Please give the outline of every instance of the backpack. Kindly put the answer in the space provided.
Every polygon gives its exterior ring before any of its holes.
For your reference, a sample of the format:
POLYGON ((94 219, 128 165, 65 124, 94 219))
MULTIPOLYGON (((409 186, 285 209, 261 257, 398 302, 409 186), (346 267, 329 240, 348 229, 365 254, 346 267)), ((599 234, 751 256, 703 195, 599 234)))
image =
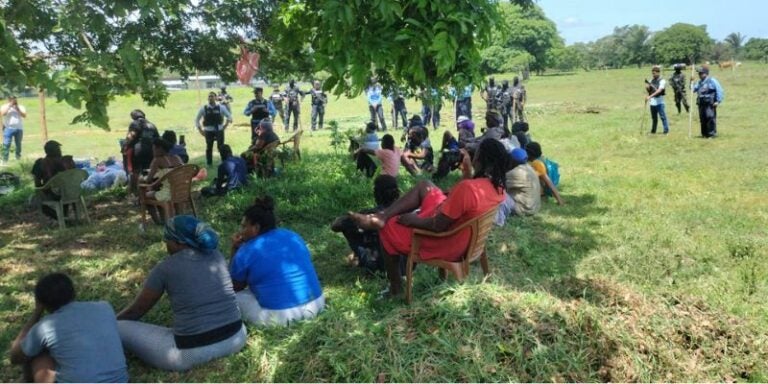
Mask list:
MULTIPOLYGON (((542 158, 542 161, 545 165, 547 171, 547 175, 550 179, 555 187, 559 186, 560 175, 559 168, 559 164, 554 161, 547 158, 542 158)), ((552 196, 553 194, 549 188, 545 188, 545 192, 547 196, 552 196)))

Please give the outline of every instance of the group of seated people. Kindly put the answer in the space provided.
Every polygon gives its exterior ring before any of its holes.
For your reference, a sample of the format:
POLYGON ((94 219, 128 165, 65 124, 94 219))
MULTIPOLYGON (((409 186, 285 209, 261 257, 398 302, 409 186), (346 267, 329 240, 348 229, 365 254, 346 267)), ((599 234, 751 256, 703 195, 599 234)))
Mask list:
POLYGON ((39 280, 34 290, 35 310, 11 345, 11 361, 24 366, 25 380, 39 382, 126 382, 128 378, 124 349, 151 366, 170 371, 185 371, 195 366, 240 351, 247 342, 247 330, 242 321, 260 326, 283 325, 315 316, 325 308, 325 298, 305 241, 293 231, 277 227, 274 200, 268 196, 259 199, 243 213, 239 230, 232 237, 231 259, 228 265, 219 249, 219 236, 210 226, 194 217, 185 215, 175 216, 164 225, 164 241, 168 255, 150 270, 142 287, 133 302, 116 314, 109 303, 103 301, 77 302, 73 282, 67 275, 60 273, 49 274, 39 280), (173 316, 172 327, 157 325, 140 321, 158 302, 164 294, 168 295, 173 316))
POLYGON ((358 140, 354 140, 354 147, 353 156, 357 163, 357 168, 363 172, 369 177, 373 177, 377 167, 370 156, 376 157, 381 162, 382 174, 398 177, 400 164, 411 174, 415 176, 425 172, 430 173, 434 171, 434 152, 429 137, 429 132, 418 115, 414 115, 410 120, 401 140, 405 142, 402 150, 396 147, 394 137, 389 134, 383 135, 380 141, 376 133, 376 125, 372 122, 367 123, 364 136, 358 140))
MULTIPOLYGON (((386 269, 390 280, 389 294, 398 294, 403 261, 397 258, 410 252, 412 228, 421 228, 439 232, 449 230, 498 206, 495 223, 500 226, 504 225, 508 217, 534 215, 540 210, 542 198, 548 189, 559 205, 565 204, 557 188, 549 178, 543 162, 541 146, 531 140, 527 122, 516 122, 510 132, 501 127, 501 117, 494 111, 486 113, 486 128, 481 136, 475 137, 474 122, 462 115, 457 120, 457 136, 450 132, 445 133, 441 150, 441 164, 445 158, 450 165, 439 164, 437 173, 445 170, 442 177, 453 169, 461 169, 463 179, 446 195, 430 182, 422 181, 413 189, 397 200, 400 194, 397 184, 397 159, 399 153, 390 135, 385 135, 381 141, 382 149, 370 149, 376 138, 361 140, 365 145, 356 151, 354 155, 367 154, 377 156, 382 162, 382 172, 374 181, 375 208, 341 216, 333 222, 331 229, 344 235, 353 252, 351 258, 355 264, 369 271, 386 269), (387 164, 394 164, 395 171, 391 172, 387 164), (381 195, 389 197, 387 201, 381 195)), ((453 261, 465 252, 468 239, 466 230, 451 239, 422 243, 422 258, 438 258, 453 261)), ((408 136, 418 136, 420 129, 407 130, 408 136)), ((402 155, 401 164, 407 164, 402 155)), ((368 135, 376 133, 369 129, 368 135)))

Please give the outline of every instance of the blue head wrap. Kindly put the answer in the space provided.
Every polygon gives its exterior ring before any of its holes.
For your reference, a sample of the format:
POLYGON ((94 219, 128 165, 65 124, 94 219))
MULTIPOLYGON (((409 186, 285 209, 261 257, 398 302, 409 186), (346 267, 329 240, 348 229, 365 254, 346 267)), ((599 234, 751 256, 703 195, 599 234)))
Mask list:
POLYGON ((172 218, 165 224, 164 238, 167 240, 172 240, 199 250, 212 250, 217 248, 219 239, 218 234, 207 224, 190 215, 180 215, 172 218))

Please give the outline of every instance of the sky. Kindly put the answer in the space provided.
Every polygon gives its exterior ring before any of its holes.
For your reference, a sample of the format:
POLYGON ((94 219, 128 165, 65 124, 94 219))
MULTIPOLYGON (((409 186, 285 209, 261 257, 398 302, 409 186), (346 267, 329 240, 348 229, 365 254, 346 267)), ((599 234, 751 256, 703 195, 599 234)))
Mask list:
POLYGON ((660 31, 676 23, 681 22, 696 25, 706 25, 710 37, 722 41, 729 33, 738 32, 747 37, 745 43, 750 37, 768 38, 768 22, 764 19, 768 13, 768 0, 678 0, 656 1, 586 0, 538 0, 537 4, 545 11, 546 16, 557 24, 558 31, 568 45, 578 42, 591 42, 612 33, 614 27, 637 24, 648 26, 652 32, 660 31))

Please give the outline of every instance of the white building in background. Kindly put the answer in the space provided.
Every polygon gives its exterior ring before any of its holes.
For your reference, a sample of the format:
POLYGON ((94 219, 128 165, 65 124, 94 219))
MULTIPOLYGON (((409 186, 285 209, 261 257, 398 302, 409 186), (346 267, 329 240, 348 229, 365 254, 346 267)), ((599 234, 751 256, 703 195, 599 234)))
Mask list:
MULTIPOLYGON (((218 88, 224 85, 228 87, 239 87, 243 86, 239 82, 235 82, 224 84, 219 76, 213 75, 203 75, 199 76, 192 76, 185 80, 178 78, 161 80, 167 90, 172 91, 191 89, 197 89, 199 81, 199 89, 213 89, 218 88)), ((267 83, 263 77, 254 77, 249 86, 261 86, 266 87, 267 83)))

